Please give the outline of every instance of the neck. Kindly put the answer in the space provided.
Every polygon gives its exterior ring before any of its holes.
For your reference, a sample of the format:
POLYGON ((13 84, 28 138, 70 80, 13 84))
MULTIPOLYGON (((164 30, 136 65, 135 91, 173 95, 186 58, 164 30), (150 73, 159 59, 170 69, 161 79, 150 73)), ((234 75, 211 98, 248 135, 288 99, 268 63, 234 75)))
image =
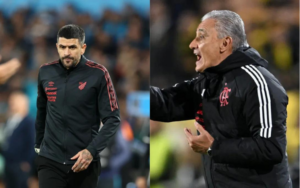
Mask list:
POLYGON ((228 56, 232 54, 232 50, 230 51, 226 51, 222 53, 221 53, 218 63, 215 64, 216 67, 218 65, 225 60, 228 56))

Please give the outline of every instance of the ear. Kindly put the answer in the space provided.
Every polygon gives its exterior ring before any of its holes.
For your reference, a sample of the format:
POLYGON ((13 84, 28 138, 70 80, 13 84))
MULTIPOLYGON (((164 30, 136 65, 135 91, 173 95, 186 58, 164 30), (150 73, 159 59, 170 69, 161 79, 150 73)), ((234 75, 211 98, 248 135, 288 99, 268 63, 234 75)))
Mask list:
POLYGON ((228 36, 228 37, 223 38, 220 45, 220 52, 222 53, 229 50, 232 50, 232 38, 228 36))
POLYGON ((87 45, 85 44, 84 43, 81 47, 81 54, 82 56, 85 52, 87 45))

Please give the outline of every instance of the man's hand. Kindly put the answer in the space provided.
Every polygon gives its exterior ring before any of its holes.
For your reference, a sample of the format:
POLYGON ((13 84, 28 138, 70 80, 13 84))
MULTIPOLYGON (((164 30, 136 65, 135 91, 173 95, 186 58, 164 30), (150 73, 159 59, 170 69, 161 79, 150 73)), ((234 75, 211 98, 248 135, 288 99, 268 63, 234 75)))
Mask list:
POLYGON ((93 157, 90 152, 86 149, 83 150, 79 152, 74 156, 70 159, 73 160, 77 159, 76 163, 73 165, 72 170, 75 172, 79 172, 87 169, 91 162, 92 162, 93 158, 93 157))
POLYGON ((205 154, 210 146, 211 148, 212 142, 213 144, 214 139, 202 126, 195 121, 194 126, 195 124, 196 129, 200 132, 200 135, 194 135, 192 134, 190 129, 185 128, 184 131, 187 138, 189 144, 193 151, 205 154))

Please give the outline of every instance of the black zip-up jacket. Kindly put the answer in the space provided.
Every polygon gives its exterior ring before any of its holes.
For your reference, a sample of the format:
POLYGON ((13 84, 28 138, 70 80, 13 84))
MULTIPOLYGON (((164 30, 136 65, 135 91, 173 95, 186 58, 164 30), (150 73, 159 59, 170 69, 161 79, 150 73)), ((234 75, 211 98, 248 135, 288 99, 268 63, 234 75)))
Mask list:
POLYGON ((211 156, 202 154, 204 167, 206 183, 209 188, 291 188, 292 186, 289 174, 287 157, 286 152, 286 123, 288 98, 284 89, 277 79, 266 69, 267 61, 261 58, 257 51, 250 47, 248 48, 240 48, 229 56, 217 66, 209 68, 196 78, 176 85, 170 88, 162 89, 155 87, 150 87, 151 99, 151 109, 150 116, 152 120, 167 122, 194 119, 199 123, 204 125, 205 128, 215 139, 211 148, 211 156))
POLYGON ((38 82, 37 112, 36 125, 36 139, 35 148, 40 148, 40 155, 63 164, 73 164, 77 161, 69 159, 83 149, 89 150, 95 161, 99 160, 99 154, 107 145, 109 140, 115 133, 120 123, 119 109, 117 99, 109 73, 104 66, 93 62, 82 56, 80 62, 74 67, 67 70, 59 60, 42 66, 39 71, 38 82), (100 124, 100 121, 104 124, 99 133, 100 124))

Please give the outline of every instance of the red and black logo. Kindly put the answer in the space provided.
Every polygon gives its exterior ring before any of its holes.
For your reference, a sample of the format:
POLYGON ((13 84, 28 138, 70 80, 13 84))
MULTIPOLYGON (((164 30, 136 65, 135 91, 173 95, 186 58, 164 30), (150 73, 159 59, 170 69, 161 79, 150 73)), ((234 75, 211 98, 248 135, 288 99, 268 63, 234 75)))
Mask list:
POLYGON ((51 87, 55 86, 54 85, 54 82, 50 81, 49 83, 48 81, 48 86, 51 87))
POLYGON ((85 87, 87 83, 88 82, 79 82, 79 87, 77 87, 81 90, 83 90, 85 87))
POLYGON ((196 111, 195 120, 201 125, 203 125, 201 126, 205 129, 204 119, 203 114, 203 109, 202 111, 203 107, 201 102, 199 105, 199 108, 197 112, 196 111))
POLYGON ((57 89, 56 87, 52 87, 54 86, 54 82, 53 81, 49 81, 51 82, 48 82, 48 86, 50 87, 46 87, 45 90, 47 97, 48 101, 50 102, 54 102, 56 101, 57 89))
MULTIPOLYGON (((226 100, 229 98, 228 93, 231 92, 231 91, 232 90, 227 87, 225 87, 223 91, 220 93, 220 97, 219 98, 220 102, 221 106, 220 104, 221 107, 224 106, 228 105, 230 103, 226 100)), ((226 83, 225 85, 227 85, 226 83)))

